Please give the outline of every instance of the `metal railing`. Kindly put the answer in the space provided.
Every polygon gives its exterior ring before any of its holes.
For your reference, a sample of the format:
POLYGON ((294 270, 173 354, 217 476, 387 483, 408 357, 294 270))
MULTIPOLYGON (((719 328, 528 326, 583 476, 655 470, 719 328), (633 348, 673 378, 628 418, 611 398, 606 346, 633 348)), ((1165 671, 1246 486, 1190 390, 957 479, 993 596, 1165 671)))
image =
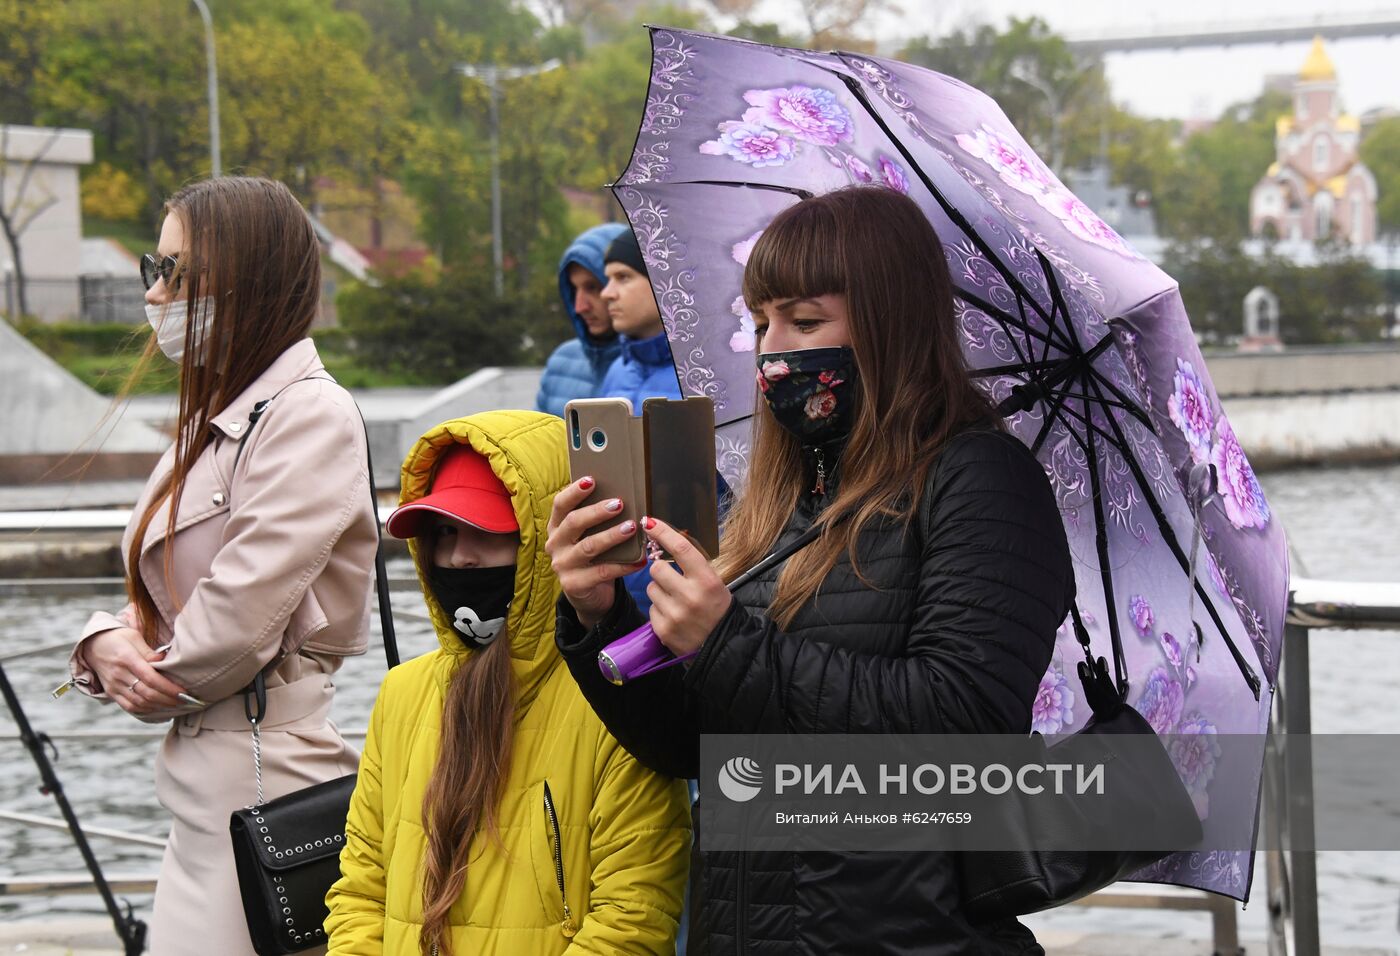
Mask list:
MULTIPOLYGON (((80 322, 90 324, 118 324, 133 325, 144 322, 144 287, 133 266, 132 274, 128 276, 93 275, 68 278, 26 278, 24 285, 25 299, 29 314, 47 322, 80 322)), ((8 271, 0 279, 0 312, 13 319, 19 316, 19 297, 18 282, 8 271)))
MULTIPOLYGON (((1309 746, 1288 747, 1288 735, 1305 736, 1311 733, 1310 638, 1313 630, 1400 630, 1400 584, 1326 581, 1295 577, 1291 582, 1282 662, 1270 723, 1273 744, 1267 752, 1263 776, 1265 825, 1272 829, 1264 853, 1268 915, 1268 956, 1320 956, 1312 764, 1309 746)), ((1213 956, 1238 956, 1244 952, 1239 942, 1237 909, 1233 900, 1215 894, 1169 886, 1124 884, 1091 895, 1070 905, 1111 908, 1135 908, 1206 912, 1211 915, 1213 956)), ((0 895, 83 892, 92 888, 91 880, 75 876, 47 876, 40 878, 0 878, 0 895)), ((159 737, 159 731, 113 732, 77 731, 50 735, 55 739, 96 735, 116 737, 159 737)), ((148 837, 109 830, 87 829, 92 835, 148 845, 160 843, 148 837)), ((63 826, 61 821, 0 811, 0 818, 40 826, 63 826)), ((10 581, 0 585, 52 585, 55 591, 64 591, 58 578, 39 581, 10 581)), ((67 649, 66 642, 21 652, 3 659, 67 649)), ((150 876, 124 877, 134 891, 151 888, 150 876)), ((120 579, 85 579, 90 587, 103 584, 119 589, 120 579)), ((426 619, 421 612, 396 609, 395 615, 426 619)), ((17 739, 15 734, 3 734, 0 742, 17 739)))

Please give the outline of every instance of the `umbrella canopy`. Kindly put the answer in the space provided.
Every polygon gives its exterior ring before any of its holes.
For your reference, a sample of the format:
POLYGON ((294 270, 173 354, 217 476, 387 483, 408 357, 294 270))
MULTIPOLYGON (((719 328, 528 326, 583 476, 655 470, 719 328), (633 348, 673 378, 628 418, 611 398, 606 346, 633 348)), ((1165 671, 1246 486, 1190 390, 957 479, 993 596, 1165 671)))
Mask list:
MULTIPOLYGON (((859 183, 898 189, 918 202, 942 240, 952 277, 967 364, 1006 416, 1009 428, 1035 451, 1054 487, 1076 564, 1078 610, 1097 654, 1114 654, 1131 703, 1165 736, 1203 819, 1205 835, 1199 851, 1172 855, 1134 878, 1179 883, 1246 898, 1253 854, 1240 848, 1255 832, 1264 737, 1281 646, 1288 574, 1284 536, 1222 410, 1174 283, 1068 191, 1030 149, 991 98, 949 76, 870 56, 787 49, 698 33, 656 29, 648 100, 632 159, 614 187, 640 240, 685 393, 713 398, 718 413, 717 463, 730 485, 741 488, 747 467, 749 422, 755 400, 753 323, 739 293, 748 251, 772 216, 804 197, 859 183), (1218 734, 1257 735, 1259 761, 1219 760, 1218 734)), ((1058 735, 1082 728, 1091 711, 1072 675, 1081 653, 1067 621, 1034 706, 1034 729, 1058 735)))

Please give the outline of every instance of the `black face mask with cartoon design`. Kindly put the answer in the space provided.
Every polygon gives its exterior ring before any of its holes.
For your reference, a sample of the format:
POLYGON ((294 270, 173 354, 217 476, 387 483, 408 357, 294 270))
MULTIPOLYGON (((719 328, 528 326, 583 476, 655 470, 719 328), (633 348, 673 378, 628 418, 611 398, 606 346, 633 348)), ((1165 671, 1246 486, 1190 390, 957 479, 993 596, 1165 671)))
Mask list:
POLYGON ((433 566, 428 573, 429 588, 443 609, 452 619, 452 625, 470 650, 488 646, 504 631, 510 605, 513 597, 516 569, 514 565, 500 567, 478 568, 450 568, 433 566))

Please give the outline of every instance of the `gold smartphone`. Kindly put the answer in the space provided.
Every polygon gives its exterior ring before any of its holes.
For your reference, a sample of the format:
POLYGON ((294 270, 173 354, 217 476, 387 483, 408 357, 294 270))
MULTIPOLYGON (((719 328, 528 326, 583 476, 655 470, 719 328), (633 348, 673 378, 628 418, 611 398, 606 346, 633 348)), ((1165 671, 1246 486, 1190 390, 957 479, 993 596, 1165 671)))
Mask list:
POLYGON ((583 504, 589 505, 615 498, 620 498, 624 506, 617 515, 590 529, 590 533, 612 528, 627 520, 637 523, 637 533, 597 557, 598 562, 635 563, 643 558, 645 539, 639 525, 646 504, 644 451, 641 419, 633 418, 630 400, 618 398, 572 400, 565 405, 565 414, 571 478, 574 482, 585 476, 593 476, 596 486, 583 504))

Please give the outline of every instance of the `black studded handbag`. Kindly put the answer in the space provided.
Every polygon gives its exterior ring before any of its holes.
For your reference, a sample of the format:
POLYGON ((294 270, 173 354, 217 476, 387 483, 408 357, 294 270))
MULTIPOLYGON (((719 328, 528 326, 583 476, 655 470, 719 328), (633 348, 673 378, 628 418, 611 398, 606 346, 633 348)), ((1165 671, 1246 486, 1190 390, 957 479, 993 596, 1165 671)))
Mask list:
MULTIPOLYGON (((233 812, 230 823, 234 859, 245 916, 254 950, 261 956, 296 953, 327 943, 323 925, 329 911, 324 900, 332 884, 340 877, 339 855, 345 840, 345 824, 357 775, 350 774, 264 802, 262 790, 260 726, 266 710, 265 676, 261 671, 245 693, 245 709, 252 728, 256 795, 255 805, 233 812)), ((376 584, 387 666, 391 668, 399 663, 382 548, 376 550, 376 584)), ((250 432, 271 400, 258 402, 248 420, 250 432)), ((378 528, 377 498, 370 459, 369 486, 378 528)), ((240 450, 248 444, 246 432, 240 450)))

